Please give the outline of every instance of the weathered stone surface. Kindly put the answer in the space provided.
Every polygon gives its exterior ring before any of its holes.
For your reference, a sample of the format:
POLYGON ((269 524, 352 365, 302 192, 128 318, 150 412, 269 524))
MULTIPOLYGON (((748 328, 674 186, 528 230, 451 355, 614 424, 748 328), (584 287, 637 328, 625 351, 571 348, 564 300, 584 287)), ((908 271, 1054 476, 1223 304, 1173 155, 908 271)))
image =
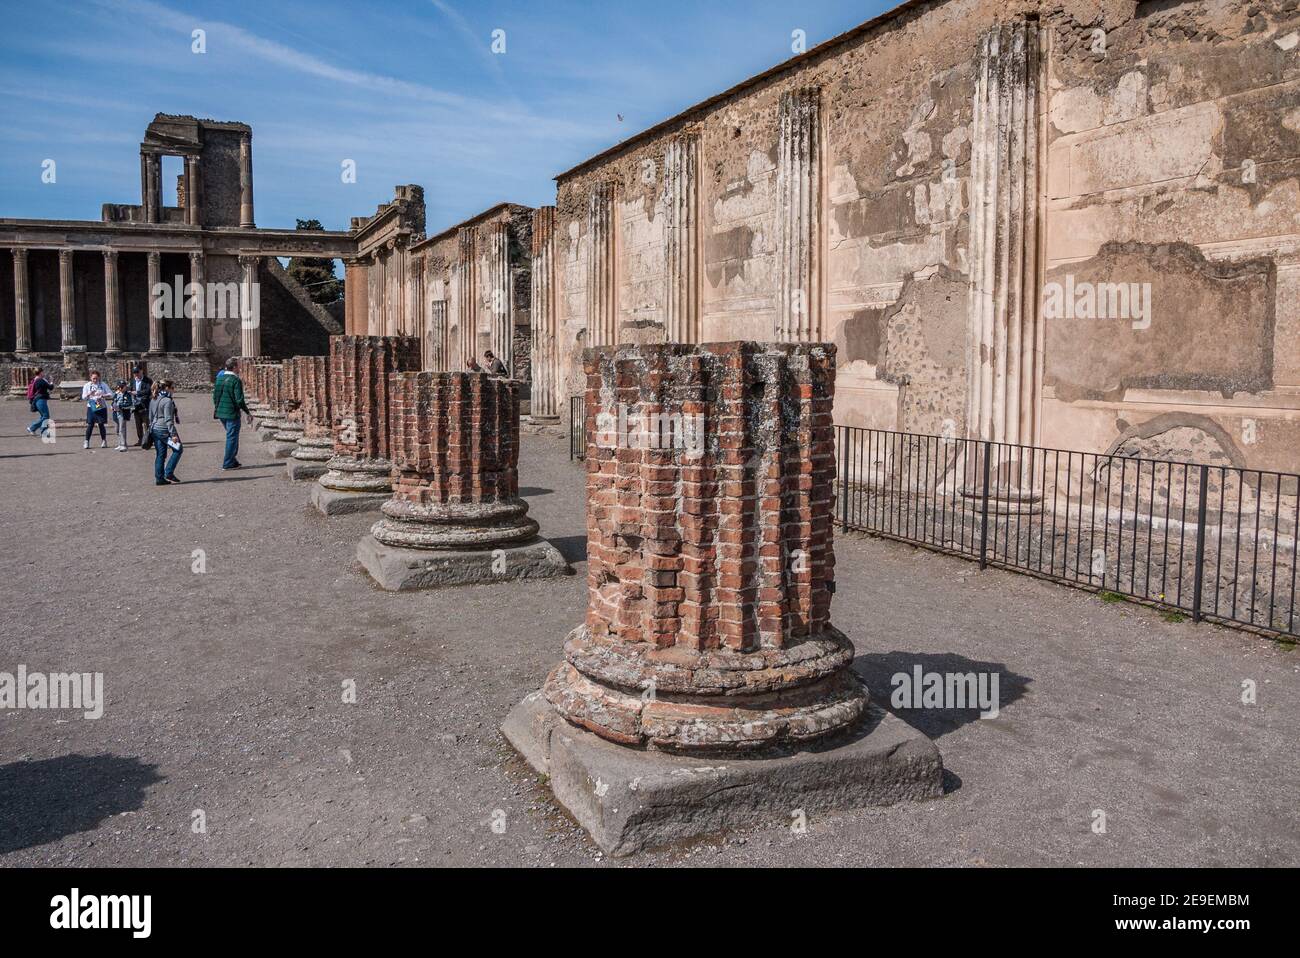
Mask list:
POLYGON ((297 481, 318 479, 326 470, 326 465, 322 462, 303 461, 291 455, 286 462, 286 474, 289 479, 297 481))
POLYGON ((358 544, 356 556, 371 578, 381 587, 390 591, 408 591, 474 584, 488 584, 527 578, 541 578, 567 574, 570 570, 559 551, 547 541, 536 536, 526 541, 501 545, 491 549, 447 548, 403 548, 378 542, 372 534, 367 534, 358 544))
POLYGON ((925 736, 878 707, 870 706, 858 721, 834 736, 769 752, 762 757, 699 757, 624 747, 565 722, 540 693, 532 693, 513 709, 502 726, 503 735, 538 773, 546 775, 553 794, 609 855, 622 856, 678 841, 756 824, 789 824, 797 810, 812 818, 840 810, 936 798, 942 794, 943 765, 937 749, 925 736))
POLYGON ((342 491, 324 487, 318 479, 312 486, 309 497, 310 504, 322 515, 331 516, 377 512, 388 498, 387 492, 342 491))

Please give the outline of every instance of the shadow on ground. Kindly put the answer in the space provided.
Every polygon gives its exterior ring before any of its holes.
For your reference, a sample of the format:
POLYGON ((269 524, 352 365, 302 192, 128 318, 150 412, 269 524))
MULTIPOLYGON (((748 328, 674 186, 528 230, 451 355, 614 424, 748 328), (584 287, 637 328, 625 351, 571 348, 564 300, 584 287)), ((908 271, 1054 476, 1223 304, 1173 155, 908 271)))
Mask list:
MULTIPOLYGON (((929 707, 898 708, 893 703, 894 691, 903 684, 894 676, 905 676, 914 684, 916 666, 920 667, 923 676, 934 673, 944 677, 974 673, 975 677, 998 675, 997 708, 1005 708, 1022 697, 1031 679, 1011 671, 1002 663, 973 660, 957 654, 930 654, 902 651, 858 654, 852 666, 868 687, 873 703, 891 712, 933 740, 980 719, 981 709, 977 707, 959 708, 929 707)), ((991 689, 991 678, 985 687, 991 689)))
POLYGON ((142 763, 138 758, 103 754, 93 756, 74 754, 52 759, 15 762, 0 766, 0 854, 51 842, 70 834, 94 829, 102 821, 120 813, 142 808, 148 786, 165 780, 154 765, 142 763))
POLYGON ((565 536, 547 539, 560 553, 566 562, 573 564, 587 561, 587 536, 583 535, 565 536))

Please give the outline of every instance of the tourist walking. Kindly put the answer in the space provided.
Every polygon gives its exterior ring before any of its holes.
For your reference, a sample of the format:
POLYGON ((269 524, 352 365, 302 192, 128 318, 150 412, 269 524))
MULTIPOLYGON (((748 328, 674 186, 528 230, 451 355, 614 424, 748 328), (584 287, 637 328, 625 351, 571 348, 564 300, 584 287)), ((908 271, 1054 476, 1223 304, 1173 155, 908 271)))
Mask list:
POLYGON ((29 387, 29 398, 31 411, 36 412, 38 419, 26 428, 32 436, 45 435, 47 424, 51 422, 48 403, 54 384, 44 376, 43 367, 38 367, 35 372, 35 376, 29 387))
POLYGON ((130 383, 135 399, 133 414, 136 426, 137 446, 143 446, 149 411, 149 404, 152 398, 153 382, 147 375, 143 366, 136 365, 133 369, 130 383))
POLYGON ((490 375, 496 377, 508 377, 508 370, 504 363, 490 350, 484 352, 485 364, 484 370, 490 375))
POLYGON ((106 429, 108 414, 112 393, 107 384, 101 381, 99 372, 93 369, 90 373, 90 379, 82 388, 82 399, 86 404, 86 428, 83 449, 89 449, 91 436, 97 425, 100 435, 102 448, 107 448, 106 429))
POLYGON ((241 411, 247 416, 248 424, 252 425, 253 417, 246 403, 242 381, 236 373, 237 359, 232 357, 226 360, 224 368, 217 376, 213 390, 214 417, 224 425, 226 437, 222 469, 234 469, 242 467, 237 458, 239 441, 241 411))
POLYGON ((183 451, 178 429, 180 420, 179 413, 171 392, 173 384, 169 381, 160 381, 156 388, 156 394, 149 406, 149 424, 155 450, 155 485, 164 485, 182 481, 173 474, 183 451))
POLYGON ((113 416, 117 434, 117 451, 127 451, 128 425, 132 420, 135 407, 135 395, 133 390, 126 380, 119 380, 116 385, 112 404, 113 416))

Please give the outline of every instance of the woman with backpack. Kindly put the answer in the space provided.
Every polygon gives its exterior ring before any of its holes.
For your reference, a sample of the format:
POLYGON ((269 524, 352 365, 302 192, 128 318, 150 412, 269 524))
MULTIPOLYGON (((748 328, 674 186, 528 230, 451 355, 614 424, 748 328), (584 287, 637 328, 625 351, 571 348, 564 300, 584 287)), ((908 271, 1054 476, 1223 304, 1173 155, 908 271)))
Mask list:
POLYGON ((26 428, 32 436, 44 435, 47 425, 50 421, 49 400, 54 384, 45 377, 43 368, 38 367, 35 372, 35 376, 28 388, 28 398, 31 411, 37 413, 38 419, 26 428))
POLYGON ((149 406, 149 425, 155 451, 155 485, 165 485, 182 481, 174 473, 183 450, 178 431, 179 415, 172 393, 172 383, 167 379, 156 384, 156 393, 149 406), (169 460, 167 456, 169 448, 173 451, 169 460))

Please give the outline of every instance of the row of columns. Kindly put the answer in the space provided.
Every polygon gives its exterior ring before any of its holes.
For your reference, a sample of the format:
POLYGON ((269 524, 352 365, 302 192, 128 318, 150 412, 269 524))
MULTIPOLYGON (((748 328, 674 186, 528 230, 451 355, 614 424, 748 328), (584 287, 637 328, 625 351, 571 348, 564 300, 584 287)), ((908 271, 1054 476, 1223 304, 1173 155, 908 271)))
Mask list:
MULTIPOLYGON (((103 250, 106 328, 106 354, 121 353, 125 347, 125 329, 118 270, 119 250, 103 250)), ((15 351, 21 353, 32 352, 33 336, 29 291, 28 248, 13 248, 16 329, 15 351)), ((191 354, 206 354, 209 350, 209 342, 205 300, 206 282, 206 255, 200 251, 190 251, 190 282, 199 290, 191 299, 191 354)), ((65 248, 58 251, 60 291, 61 348, 77 345, 74 281, 74 250, 65 248)), ((161 282, 161 252, 147 252, 147 281, 149 289, 149 353, 159 354, 166 351, 164 320, 153 307, 153 291, 161 282)), ((243 273, 242 295, 247 303, 256 284, 259 256, 240 256, 243 273)), ((256 322, 243 322, 243 355, 260 355, 260 330, 256 322)))

